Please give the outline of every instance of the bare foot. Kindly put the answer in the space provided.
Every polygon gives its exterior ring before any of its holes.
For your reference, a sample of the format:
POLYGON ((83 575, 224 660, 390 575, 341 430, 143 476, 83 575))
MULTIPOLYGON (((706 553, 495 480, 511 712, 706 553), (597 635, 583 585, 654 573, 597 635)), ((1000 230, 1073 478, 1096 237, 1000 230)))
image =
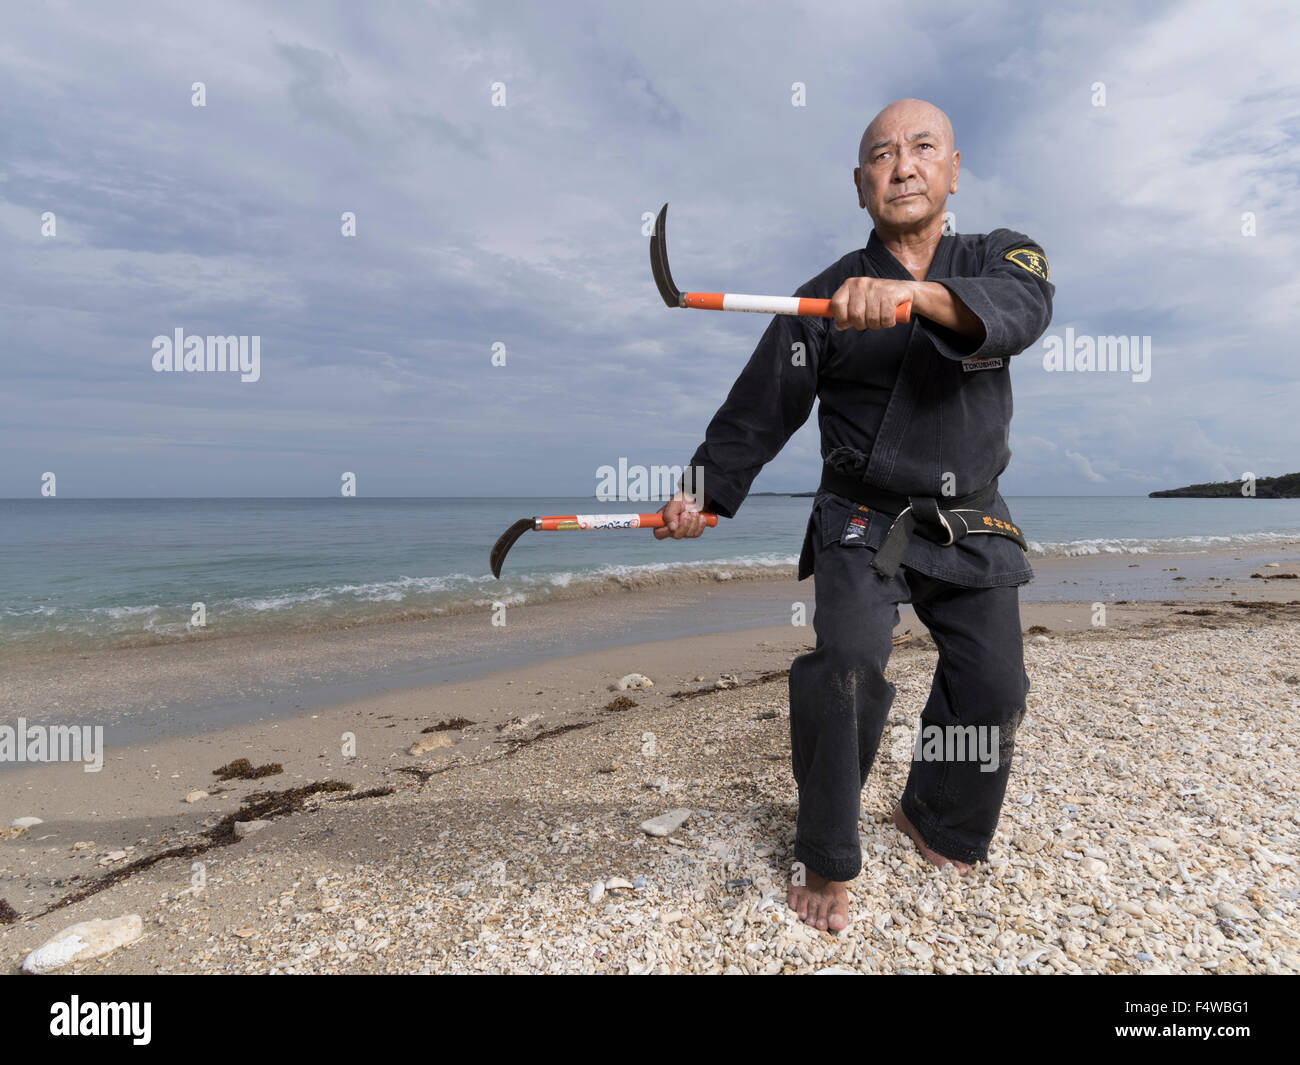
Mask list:
POLYGON ((848 895, 845 882, 832 881, 805 870, 806 882, 804 886, 790 886, 788 894, 788 906, 798 914, 800 920, 823 931, 839 932, 848 925, 848 895))
POLYGON ((933 865, 941 867, 948 864, 952 865, 960 875, 966 875, 974 868, 971 864, 944 857, 927 846, 919 832, 903 812, 900 804, 895 807, 891 819, 898 829, 912 839, 925 859, 933 865))

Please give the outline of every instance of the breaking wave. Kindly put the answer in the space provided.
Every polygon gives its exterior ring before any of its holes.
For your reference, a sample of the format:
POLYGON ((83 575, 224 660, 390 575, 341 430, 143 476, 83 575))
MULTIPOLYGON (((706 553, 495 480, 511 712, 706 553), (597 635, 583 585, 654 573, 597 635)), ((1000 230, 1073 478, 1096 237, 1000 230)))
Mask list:
POLYGON ((1098 555, 1198 554, 1213 548, 1263 546, 1271 544, 1295 542, 1298 536, 1293 532, 1258 532, 1229 535, 1195 535, 1165 538, 1096 538, 1054 542, 1028 541, 1030 558, 1065 558, 1098 555))
POLYGON ((795 577, 797 555, 766 554, 720 560, 666 562, 642 565, 605 565, 592 570, 507 573, 501 578, 461 573, 427 577, 402 577, 380 582, 319 585, 206 601, 206 625, 193 625, 191 605, 129 604, 95 607, 63 607, 45 604, 24 608, 0 607, 0 631, 9 650, 53 649, 63 645, 147 646, 272 631, 278 634, 329 630, 419 620, 490 610, 497 604, 512 606, 585 599, 647 590, 795 577))

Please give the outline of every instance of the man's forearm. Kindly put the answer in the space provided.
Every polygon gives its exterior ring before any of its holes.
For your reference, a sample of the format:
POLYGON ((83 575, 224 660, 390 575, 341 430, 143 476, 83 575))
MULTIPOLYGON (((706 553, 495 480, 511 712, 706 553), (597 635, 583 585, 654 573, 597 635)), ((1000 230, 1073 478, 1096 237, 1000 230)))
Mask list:
POLYGON ((943 284, 936 282, 913 282, 912 313, 920 315, 963 336, 982 342, 986 336, 983 322, 957 297, 943 284))

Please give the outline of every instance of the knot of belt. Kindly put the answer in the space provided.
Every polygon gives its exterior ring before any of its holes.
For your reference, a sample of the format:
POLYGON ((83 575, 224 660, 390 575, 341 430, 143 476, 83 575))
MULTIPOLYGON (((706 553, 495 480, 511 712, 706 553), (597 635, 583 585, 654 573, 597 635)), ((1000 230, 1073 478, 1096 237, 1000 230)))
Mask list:
POLYGON ((986 512, 996 495, 997 479, 975 492, 945 500, 945 507, 935 497, 909 496, 884 491, 851 479, 828 468, 823 471, 822 488, 849 498, 894 517, 881 546, 875 553, 872 566, 885 577, 893 577, 901 563, 914 532, 941 546, 950 546, 968 535, 980 533, 1009 537, 1027 552, 1028 546, 1017 526, 986 512))

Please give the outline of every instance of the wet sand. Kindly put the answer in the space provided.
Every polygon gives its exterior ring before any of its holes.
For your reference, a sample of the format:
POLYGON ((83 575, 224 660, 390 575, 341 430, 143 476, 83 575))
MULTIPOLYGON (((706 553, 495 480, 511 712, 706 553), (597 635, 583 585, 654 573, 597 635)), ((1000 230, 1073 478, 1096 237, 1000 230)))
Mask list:
MULTIPOLYGON (((390 692, 440 687, 506 670, 538 665, 580 650, 613 650, 661 640, 766 629, 791 630, 793 604, 802 603, 811 618, 814 581, 798 582, 792 579, 672 584, 609 592, 594 598, 507 607, 504 625, 493 625, 492 611, 308 633, 240 635, 157 645, 22 656, 0 655, 0 722, 21 716, 32 723, 90 720, 104 727, 110 743, 116 747, 308 713, 390 692)), ((1062 625, 1091 624, 1091 613, 1056 609, 1069 602, 1133 605, 1145 602, 1300 597, 1300 581, 1252 579, 1251 573, 1300 572, 1300 542, 1220 553, 1129 556, 1104 555, 1035 561, 1035 580, 1020 589, 1026 619, 1043 608, 1062 625)), ((915 618, 905 605, 899 612, 909 625, 915 618)), ((0 761, 0 780, 8 767, 0 761)))

